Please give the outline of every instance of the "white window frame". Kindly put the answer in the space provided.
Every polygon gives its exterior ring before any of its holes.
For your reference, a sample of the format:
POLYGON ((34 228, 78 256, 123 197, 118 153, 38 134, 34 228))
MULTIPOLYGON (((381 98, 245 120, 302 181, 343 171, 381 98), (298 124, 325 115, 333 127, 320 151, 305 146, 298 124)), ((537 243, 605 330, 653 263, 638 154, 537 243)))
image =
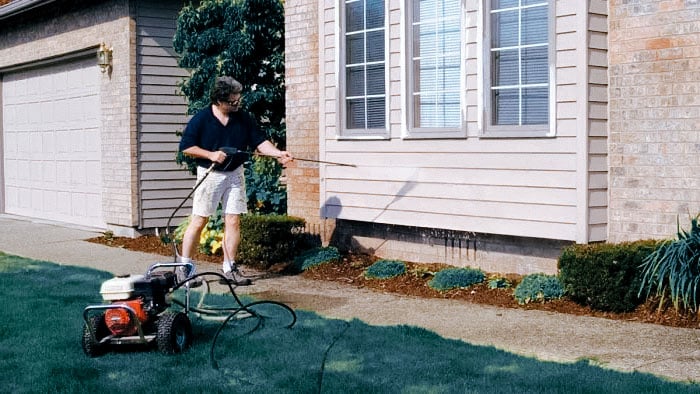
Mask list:
POLYGON ((466 62, 465 58, 466 50, 466 40, 465 29, 466 19, 465 4, 463 0, 454 0, 459 2, 459 28, 460 32, 459 55, 459 102, 459 127, 416 127, 414 123, 415 116, 414 101, 416 97, 413 84, 415 72, 413 64, 414 60, 413 23, 413 3, 420 0, 408 0, 404 3, 405 9, 405 73, 405 100, 404 121, 406 126, 404 130, 403 139, 435 139, 466 138, 467 134, 466 119, 466 62))
POLYGON ((508 138, 529 137, 554 137, 556 133, 556 49, 555 12, 556 0, 545 0, 540 3, 548 3, 548 80, 549 84, 548 95, 548 123, 539 125, 496 125, 492 123, 493 113, 493 107, 491 91, 491 77, 492 73, 491 54, 491 0, 483 0, 482 5, 482 21, 483 31, 481 35, 482 54, 483 58, 480 82, 480 108, 478 112, 482 114, 479 120, 480 137, 508 138))
MULTIPOLYGON (((362 1, 364 2, 372 0, 339 0, 336 4, 339 15, 336 34, 336 55, 338 90, 339 94, 337 102, 338 123, 340 126, 336 137, 340 140, 347 139, 386 139, 390 138, 389 130, 390 106, 390 99, 389 88, 390 84, 389 71, 390 62, 389 61, 389 8, 388 6, 389 0, 383 0, 384 6, 384 89, 384 126, 381 128, 374 128, 352 129, 347 127, 347 101, 346 76, 346 18, 345 11, 347 3, 353 1, 362 1)), ((372 96, 363 95, 365 96, 357 96, 367 98, 372 96)), ((374 63, 364 63, 365 66, 374 63)), ((367 114, 367 108, 365 108, 365 117, 367 114)), ((371 30, 363 30, 366 32, 371 30)))

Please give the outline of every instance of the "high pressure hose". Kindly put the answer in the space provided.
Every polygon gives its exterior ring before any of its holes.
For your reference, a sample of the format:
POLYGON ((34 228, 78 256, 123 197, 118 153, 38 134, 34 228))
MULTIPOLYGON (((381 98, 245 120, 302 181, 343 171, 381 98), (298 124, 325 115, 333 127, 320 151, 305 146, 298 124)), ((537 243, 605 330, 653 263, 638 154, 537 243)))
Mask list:
MULTIPOLYGON (((258 329, 263 323, 264 316, 249 308, 253 306, 266 304, 279 306, 286 310, 291 314, 292 320, 285 328, 291 328, 297 322, 297 316, 293 309, 284 303, 269 300, 255 301, 248 303, 243 303, 235 292, 234 288, 223 275, 216 272, 205 272, 193 275, 181 283, 179 283, 171 290, 173 292, 184 286, 188 292, 187 283, 195 278, 207 276, 213 276, 225 281, 233 298, 238 306, 233 308, 225 308, 221 307, 217 308, 203 307, 203 300, 206 293, 203 294, 197 307, 190 307, 185 303, 173 298, 172 302, 182 307, 204 316, 222 317, 222 313, 230 313, 224 319, 214 335, 210 349, 210 363, 213 369, 219 369, 214 355, 214 351, 218 337, 228 322, 241 312, 246 312, 249 316, 258 318, 258 322, 254 328, 248 332, 252 332, 258 329)), ((208 282, 204 280, 207 284, 208 290, 208 282)))

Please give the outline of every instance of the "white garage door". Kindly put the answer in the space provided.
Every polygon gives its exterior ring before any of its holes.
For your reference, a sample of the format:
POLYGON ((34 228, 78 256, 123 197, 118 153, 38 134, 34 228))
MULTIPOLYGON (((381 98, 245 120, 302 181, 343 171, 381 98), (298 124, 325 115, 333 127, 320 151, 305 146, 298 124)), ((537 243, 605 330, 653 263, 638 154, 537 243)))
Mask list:
POLYGON ((102 228, 106 227, 102 215, 102 203, 101 148, 99 126, 100 112, 98 92, 100 72, 94 60, 90 58, 63 64, 6 74, 3 79, 2 100, 5 213, 102 228))

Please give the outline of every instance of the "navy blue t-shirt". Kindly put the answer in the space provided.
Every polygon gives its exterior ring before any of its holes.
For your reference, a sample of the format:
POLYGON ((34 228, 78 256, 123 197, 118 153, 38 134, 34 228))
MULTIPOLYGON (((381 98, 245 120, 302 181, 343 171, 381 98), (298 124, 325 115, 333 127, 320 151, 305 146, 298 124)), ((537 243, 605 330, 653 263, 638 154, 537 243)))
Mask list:
MULTIPOLYGON (((249 113, 241 111, 234 112, 229 114, 229 120, 226 126, 222 125, 220 121, 215 117, 211 105, 196 114, 188 123, 184 131, 179 147, 180 151, 196 146, 209 151, 216 151, 226 147, 233 148, 243 151, 249 151, 253 150, 266 139, 254 119, 249 113)), ((228 157, 226 162, 218 167, 228 171, 233 170, 241 164, 248 158, 248 154, 241 153, 228 157)), ((208 168, 212 163, 209 159, 196 158, 196 164, 208 168)))

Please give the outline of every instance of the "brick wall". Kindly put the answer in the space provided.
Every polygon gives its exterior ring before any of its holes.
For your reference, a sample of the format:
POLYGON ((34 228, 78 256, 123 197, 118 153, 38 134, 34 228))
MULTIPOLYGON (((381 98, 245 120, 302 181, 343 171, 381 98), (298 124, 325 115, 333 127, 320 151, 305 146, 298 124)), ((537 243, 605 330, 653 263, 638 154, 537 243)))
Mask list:
MULTIPOLYGON (((285 64, 287 147, 292 154, 300 158, 319 159, 319 99, 318 8, 319 2, 315 0, 292 0, 285 2, 285 64)), ((319 167, 316 163, 297 161, 286 170, 288 193, 288 214, 304 218, 307 222, 307 230, 315 234, 320 234, 325 242, 333 226, 331 222, 321 219, 319 215, 319 167)))
POLYGON ((616 0, 609 2, 609 71, 610 117, 609 164, 610 168, 609 203, 609 242, 638 239, 671 237, 675 235, 677 219, 687 229, 690 217, 700 213, 700 76, 700 1, 692 0, 657 1, 645 0, 632 2, 616 0))
POLYGON ((132 235, 138 222, 137 196, 136 113, 135 91, 136 87, 135 66, 135 28, 127 0, 106 0, 79 4, 69 1, 59 1, 13 18, 11 23, 0 25, 0 68, 33 63, 96 47, 102 42, 113 49, 113 68, 111 73, 102 74, 100 81, 101 140, 102 144, 103 216, 108 227, 118 235, 132 235))

